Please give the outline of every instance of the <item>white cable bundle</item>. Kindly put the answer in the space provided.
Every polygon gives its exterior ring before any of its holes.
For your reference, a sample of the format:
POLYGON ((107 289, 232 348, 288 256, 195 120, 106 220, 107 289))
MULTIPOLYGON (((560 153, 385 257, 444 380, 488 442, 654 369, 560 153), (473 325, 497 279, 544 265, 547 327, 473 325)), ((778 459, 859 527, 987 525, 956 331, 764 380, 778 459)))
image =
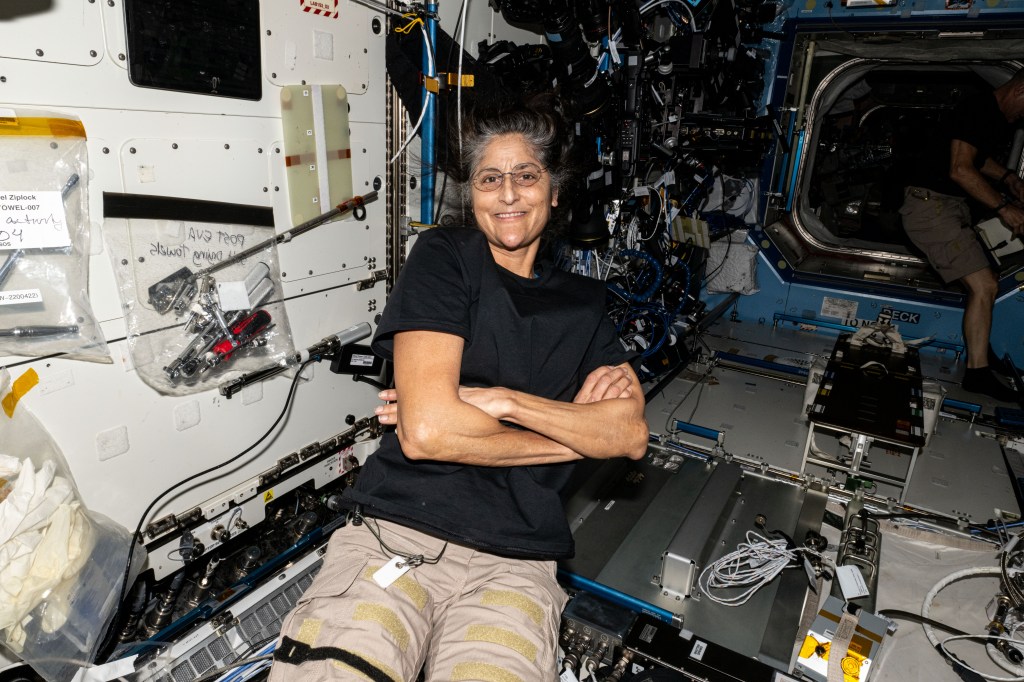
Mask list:
POLYGON ((796 551, 787 549, 787 541, 781 538, 770 540, 752 531, 746 533, 747 542, 739 544, 737 549, 707 566, 700 575, 698 585, 702 593, 716 603, 728 606, 738 606, 746 603, 755 592, 770 582, 795 559, 799 556, 796 551), (739 595, 731 597, 717 597, 710 590, 748 587, 739 595))

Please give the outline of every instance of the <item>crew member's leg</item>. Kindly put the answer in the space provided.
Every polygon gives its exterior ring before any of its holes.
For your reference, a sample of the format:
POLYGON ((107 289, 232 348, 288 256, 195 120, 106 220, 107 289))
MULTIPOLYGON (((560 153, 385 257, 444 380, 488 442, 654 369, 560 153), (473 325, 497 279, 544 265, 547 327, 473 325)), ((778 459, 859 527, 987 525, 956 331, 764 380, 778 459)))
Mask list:
MULTIPOLYGON (((373 579, 373 574, 391 559, 364 524, 360 526, 349 525, 336 531, 330 541, 323 568, 284 622, 269 682, 319 682, 323 680, 345 681, 402 682, 415 679, 424 659, 430 624, 431 597, 428 589, 421 585, 416 569, 407 572, 383 590, 373 579)), ((435 547, 419 548, 389 535, 388 540, 411 551, 437 552, 435 547)))
POLYGON ((469 560, 466 583, 460 595, 447 605, 431 639, 425 672, 427 682, 453 681, 496 682, 554 682, 558 677, 556 670, 557 638, 560 615, 567 598, 555 579, 554 562, 509 560, 477 552, 469 560))
POLYGON ((991 269, 985 268, 962 277, 961 281, 968 292, 963 321, 963 330, 967 353, 967 368, 987 367, 988 363, 988 349, 992 318, 992 312, 999 285, 991 269))
POLYGON ((998 282, 992 270, 988 267, 966 275, 960 279, 968 292, 963 321, 963 330, 967 353, 967 366, 962 384, 963 388, 970 392, 984 394, 1001 401, 1012 402, 1018 398, 1016 392, 1006 386, 995 377, 989 366, 989 341, 994 303, 998 290, 998 282))
POLYGON ((984 394, 1002 401, 1013 402, 1018 395, 996 378, 989 367, 988 352, 993 306, 997 292, 997 282, 983 250, 970 226, 971 220, 969 210, 963 200, 936 193, 924 188, 907 187, 904 205, 900 208, 904 229, 908 236, 926 255, 930 264, 945 282, 960 281, 968 291, 963 321, 963 336, 967 351, 967 365, 962 386, 966 391, 984 394))

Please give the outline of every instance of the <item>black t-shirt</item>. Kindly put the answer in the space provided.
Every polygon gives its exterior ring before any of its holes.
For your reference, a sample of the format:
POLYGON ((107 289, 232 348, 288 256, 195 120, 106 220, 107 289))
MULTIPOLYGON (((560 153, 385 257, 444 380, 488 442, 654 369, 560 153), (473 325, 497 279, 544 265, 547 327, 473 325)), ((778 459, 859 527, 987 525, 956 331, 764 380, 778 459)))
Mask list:
MULTIPOLYGON (((539 258, 533 279, 520 277, 495 264, 484 234, 467 228, 438 228, 420 235, 390 296, 373 341, 374 351, 391 360, 395 332, 424 329, 454 334, 465 339, 459 384, 477 387, 504 387, 556 400, 571 401, 590 372, 600 366, 628 361, 632 354, 624 350, 604 310, 604 283, 561 271, 548 260, 539 258)), ((394 431, 383 436, 380 449, 369 457, 353 488, 344 493, 350 503, 360 503, 368 515, 390 520, 442 538, 504 556, 552 560, 572 555, 573 544, 559 496, 573 469, 573 463, 506 467, 488 467, 406 459, 394 431)))
POLYGON ((989 157, 1000 162, 1005 161, 1013 129, 1000 110, 993 92, 981 92, 968 95, 957 104, 941 122, 938 133, 922 152, 906 180, 905 185, 923 187, 952 196, 967 197, 967 192, 949 177, 951 159, 950 148, 953 140, 961 140, 976 148, 975 165, 979 169, 989 157))

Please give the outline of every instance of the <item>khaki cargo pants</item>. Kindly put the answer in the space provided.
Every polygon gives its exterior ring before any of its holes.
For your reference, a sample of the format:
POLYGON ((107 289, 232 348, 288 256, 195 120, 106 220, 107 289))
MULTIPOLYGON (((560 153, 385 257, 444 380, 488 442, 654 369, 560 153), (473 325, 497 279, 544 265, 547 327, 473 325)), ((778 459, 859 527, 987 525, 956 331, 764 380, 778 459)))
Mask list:
POLYGON ((422 668, 427 681, 531 682, 556 680, 556 644, 560 614, 567 598, 555 580, 555 562, 506 559, 450 543, 437 565, 424 564, 410 570, 384 590, 371 577, 391 559, 366 526, 373 523, 386 544, 397 552, 436 557, 445 542, 393 523, 369 519, 359 526, 350 524, 336 531, 330 540, 321 571, 283 623, 282 636, 312 647, 332 647, 354 654, 383 673, 368 675, 335 658, 294 665, 275 660, 270 676, 271 682, 295 682, 329 680, 372 680, 415 681, 422 668))

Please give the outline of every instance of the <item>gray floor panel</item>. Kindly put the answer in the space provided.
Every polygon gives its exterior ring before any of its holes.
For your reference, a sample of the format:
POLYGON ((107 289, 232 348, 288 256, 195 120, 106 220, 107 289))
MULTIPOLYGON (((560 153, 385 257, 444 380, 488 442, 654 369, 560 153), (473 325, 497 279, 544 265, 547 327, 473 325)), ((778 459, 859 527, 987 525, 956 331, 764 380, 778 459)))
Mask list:
MULTIPOLYGON (((727 452, 760 460, 789 471, 799 472, 808 426, 802 413, 804 386, 716 367, 703 387, 695 386, 706 367, 694 364, 648 403, 647 415, 651 432, 665 434, 671 431, 670 419, 680 419, 725 433, 724 447, 727 452)), ((975 435, 979 427, 960 421, 940 419, 930 442, 921 453, 906 495, 906 504, 946 514, 964 515, 980 523, 996 515, 998 510, 1021 513, 1000 446, 994 439, 975 435)), ((711 349, 796 367, 808 367, 815 357, 830 355, 836 334, 762 325, 719 321, 702 338, 711 349)), ((941 381, 949 397, 980 404, 987 413, 997 403, 962 391, 957 383, 962 372, 962 363, 951 352, 929 351, 921 353, 923 375, 941 381)), ((869 465, 873 471, 905 477, 910 455, 875 446, 869 452, 869 465)), ((845 455, 845 448, 833 437, 817 435, 817 446, 830 455, 845 455)), ((879 483, 879 495, 896 497, 899 489, 879 483)), ((695 436, 680 434, 680 440, 709 445, 695 436)), ((826 469, 810 467, 810 473, 828 478, 826 469)))

